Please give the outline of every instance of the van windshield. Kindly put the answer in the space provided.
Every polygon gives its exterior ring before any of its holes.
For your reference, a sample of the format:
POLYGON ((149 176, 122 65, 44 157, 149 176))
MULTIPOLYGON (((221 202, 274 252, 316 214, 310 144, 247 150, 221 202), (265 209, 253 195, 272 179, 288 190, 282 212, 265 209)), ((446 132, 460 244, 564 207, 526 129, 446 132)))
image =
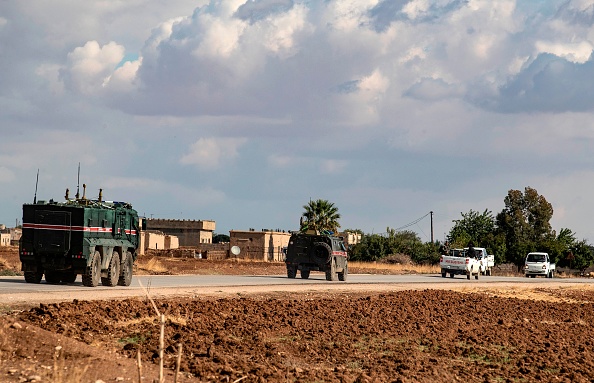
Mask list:
POLYGON ((546 260, 546 256, 542 254, 529 254, 527 258, 527 262, 545 262, 546 260))

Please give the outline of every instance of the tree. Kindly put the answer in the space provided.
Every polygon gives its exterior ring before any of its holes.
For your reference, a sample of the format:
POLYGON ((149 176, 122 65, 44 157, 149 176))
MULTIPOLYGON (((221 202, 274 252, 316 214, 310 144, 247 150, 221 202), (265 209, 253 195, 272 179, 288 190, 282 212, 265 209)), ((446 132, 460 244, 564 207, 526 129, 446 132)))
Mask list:
POLYGON ((555 234, 551 227, 550 222, 553 215, 553 209, 551 204, 533 188, 526 187, 523 194, 520 190, 509 190, 508 195, 504 198, 505 208, 496 216, 496 223, 499 231, 505 235, 506 260, 515 264, 519 267, 523 264, 526 254, 532 251, 543 251, 543 247, 555 240, 555 234))
POLYGON ((505 234, 497 232, 496 222, 492 212, 486 209, 482 214, 471 209, 468 213, 461 213, 462 219, 457 220, 453 220, 454 225, 447 236, 450 248, 465 248, 471 241, 475 246, 486 247, 488 254, 494 254, 496 263, 501 263, 505 262, 505 234))
POLYGON ((465 247, 471 240, 476 246, 487 247, 485 243, 488 236, 493 236, 495 229, 495 221, 491 212, 486 209, 481 215, 480 213, 471 209, 468 213, 461 213, 463 219, 457 220, 453 220, 454 224, 447 237, 451 247, 465 247))
POLYGON ((226 243, 230 242, 230 238, 229 235, 221 234, 216 234, 216 232, 212 239, 213 243, 226 243))
POLYGON ((341 217, 338 212, 338 208, 332 203, 327 200, 318 199, 314 201, 310 200, 308 204, 303 206, 304 210, 305 210, 302 215, 300 225, 300 231, 304 232, 308 230, 323 231, 327 230, 336 233, 340 227, 338 221, 341 217))

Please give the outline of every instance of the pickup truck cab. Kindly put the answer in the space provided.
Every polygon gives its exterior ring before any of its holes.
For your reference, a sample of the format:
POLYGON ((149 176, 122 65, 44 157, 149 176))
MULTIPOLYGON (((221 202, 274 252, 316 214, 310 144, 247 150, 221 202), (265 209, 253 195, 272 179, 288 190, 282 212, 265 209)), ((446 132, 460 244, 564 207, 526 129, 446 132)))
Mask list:
POLYGON ((527 255, 524 268, 525 276, 534 278, 538 275, 550 278, 554 278, 555 267, 555 263, 551 263, 550 260, 549 254, 545 252, 532 252, 527 255))
POLYGON ((451 279, 456 275, 466 275, 469 281, 474 274, 475 279, 479 279, 480 269, 480 261, 476 258, 476 254, 470 254, 467 249, 451 249, 448 255, 441 255, 440 260, 441 274, 444 279, 448 273, 451 279))

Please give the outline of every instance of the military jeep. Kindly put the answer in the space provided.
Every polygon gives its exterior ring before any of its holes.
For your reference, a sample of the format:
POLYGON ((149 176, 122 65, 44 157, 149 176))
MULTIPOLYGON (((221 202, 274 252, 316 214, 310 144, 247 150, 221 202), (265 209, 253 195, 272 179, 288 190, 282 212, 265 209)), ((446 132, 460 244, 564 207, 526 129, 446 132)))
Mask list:
POLYGON ((337 278, 341 281, 345 281, 348 274, 348 253, 342 238, 330 235, 325 235, 317 233, 306 233, 296 232, 291 235, 287 248, 285 260, 288 278, 296 278, 297 270, 300 270, 301 279, 308 279, 310 275, 310 271, 320 271, 325 272, 326 280, 334 282, 337 278))

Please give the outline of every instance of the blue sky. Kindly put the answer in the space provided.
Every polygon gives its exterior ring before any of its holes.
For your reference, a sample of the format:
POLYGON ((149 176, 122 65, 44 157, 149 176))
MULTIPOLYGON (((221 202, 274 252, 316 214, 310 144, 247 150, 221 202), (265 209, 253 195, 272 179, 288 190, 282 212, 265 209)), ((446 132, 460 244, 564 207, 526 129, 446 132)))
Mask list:
MULTIPOLYGON (((10 0, 0 3, 0 222, 12 227, 21 217, 21 203, 33 201, 36 173, 39 168, 38 199, 63 199, 65 189, 76 190, 78 162, 88 197, 95 198, 102 187, 105 199, 130 201, 141 214, 158 218, 216 220, 218 233, 251 228, 296 230, 303 207, 310 199, 328 199, 340 209, 342 227, 378 233, 410 223, 433 210, 435 239, 442 240, 460 214, 471 210, 500 212, 508 190, 532 187, 554 205, 553 229, 570 228, 582 239, 594 242, 594 200, 588 197, 594 183, 594 1, 463 1, 457 0, 369 1, 190 1, 162 2, 142 0, 73 3, 61 0, 35 2, 10 0)), ((427 217, 411 227, 424 240, 430 240, 430 223, 427 217)))

